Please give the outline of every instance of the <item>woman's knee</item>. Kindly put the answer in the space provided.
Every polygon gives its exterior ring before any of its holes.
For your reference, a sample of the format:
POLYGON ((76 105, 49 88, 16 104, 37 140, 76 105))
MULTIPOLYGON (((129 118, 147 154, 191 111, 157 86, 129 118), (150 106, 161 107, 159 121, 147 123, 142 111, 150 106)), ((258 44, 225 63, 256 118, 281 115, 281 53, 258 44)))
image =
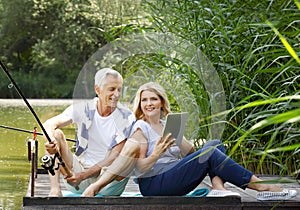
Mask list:
POLYGON ((226 148, 224 146, 223 142, 221 140, 217 139, 213 139, 206 143, 204 147, 214 147, 218 149, 224 153, 226 153, 226 148))
MULTIPOLYGON (((206 145, 201 151, 202 155, 199 156, 199 161, 201 162, 208 161, 213 160, 211 161, 217 160, 217 159, 226 157, 225 151, 225 147, 223 145, 221 141, 219 141, 220 143, 222 145, 214 144, 216 145, 206 145)), ((216 144, 218 141, 215 141, 216 144)))
POLYGON ((137 156, 138 153, 140 149, 140 143, 136 140, 132 138, 129 138, 126 142, 123 148, 122 147, 122 152, 120 152, 124 155, 126 155, 132 157, 137 156))

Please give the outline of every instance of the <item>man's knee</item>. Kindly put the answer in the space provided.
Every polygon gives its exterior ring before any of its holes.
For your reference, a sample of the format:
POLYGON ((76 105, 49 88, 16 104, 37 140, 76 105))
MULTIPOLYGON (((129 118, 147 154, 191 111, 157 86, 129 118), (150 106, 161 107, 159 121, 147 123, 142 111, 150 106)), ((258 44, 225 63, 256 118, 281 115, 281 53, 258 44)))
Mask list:
POLYGON ((65 137, 63 131, 61 129, 57 129, 55 130, 53 135, 57 142, 61 142, 65 140, 65 137))

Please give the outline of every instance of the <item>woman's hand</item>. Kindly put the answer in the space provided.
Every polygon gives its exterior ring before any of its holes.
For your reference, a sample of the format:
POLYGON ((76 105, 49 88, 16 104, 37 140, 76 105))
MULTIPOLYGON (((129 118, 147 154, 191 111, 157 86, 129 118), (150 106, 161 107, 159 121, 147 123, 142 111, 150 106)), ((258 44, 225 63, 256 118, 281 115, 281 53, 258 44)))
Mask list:
POLYGON ((147 139, 143 136, 134 136, 137 140, 138 138, 141 143, 140 157, 138 159, 136 165, 138 171, 142 173, 144 173, 148 171, 152 168, 163 153, 169 148, 175 144, 175 139, 171 138, 171 134, 169 134, 163 139, 162 137, 157 141, 151 154, 147 157, 146 156, 148 145, 147 139))
POLYGON ((175 140, 175 138, 171 138, 171 133, 169 133, 163 140, 162 136, 156 143, 154 147, 153 153, 151 154, 156 155, 160 157, 166 150, 172 146, 174 146, 176 138, 175 140))

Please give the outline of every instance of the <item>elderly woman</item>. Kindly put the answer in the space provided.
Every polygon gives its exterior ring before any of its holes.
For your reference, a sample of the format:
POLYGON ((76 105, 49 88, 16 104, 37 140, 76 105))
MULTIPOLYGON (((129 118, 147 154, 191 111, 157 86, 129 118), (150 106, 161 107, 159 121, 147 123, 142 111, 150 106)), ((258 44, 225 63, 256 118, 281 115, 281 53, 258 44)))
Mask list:
POLYGON ((141 86, 137 92, 135 97, 133 110, 136 117, 137 121, 133 127, 131 137, 124 147, 120 155, 97 182, 93 184, 84 196, 93 196, 108 183, 113 180, 126 176, 135 165, 136 174, 140 191, 145 196, 179 196, 187 194, 198 186, 208 173, 212 183, 212 191, 206 196, 213 197, 238 196, 240 194, 225 189, 224 183, 229 182, 243 189, 248 188, 255 190, 260 191, 257 195, 257 199, 262 200, 277 200, 288 199, 297 195, 295 190, 280 189, 279 185, 256 183, 262 181, 251 172, 238 164, 225 154, 225 149, 221 141, 217 140, 210 141, 201 149, 196 151, 191 143, 184 138, 179 146, 175 145, 170 133, 163 140, 162 135, 164 124, 163 118, 170 112, 169 103, 166 93, 163 87, 156 83, 150 82, 141 86))

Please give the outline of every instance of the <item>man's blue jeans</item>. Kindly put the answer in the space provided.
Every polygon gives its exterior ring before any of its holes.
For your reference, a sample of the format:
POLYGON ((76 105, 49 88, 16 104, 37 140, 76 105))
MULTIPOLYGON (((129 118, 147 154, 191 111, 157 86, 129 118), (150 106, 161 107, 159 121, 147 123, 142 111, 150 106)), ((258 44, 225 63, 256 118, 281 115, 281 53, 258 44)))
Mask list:
POLYGON ((196 188, 208 173, 211 179, 215 176, 219 176, 224 182, 229 182, 245 190, 253 173, 239 165, 225 154, 226 150, 221 141, 217 140, 212 140, 207 143, 199 150, 189 155, 182 159, 171 169, 165 172, 152 177, 142 178, 139 179, 139 187, 143 196, 164 196, 175 195, 180 196, 185 195, 196 188))

